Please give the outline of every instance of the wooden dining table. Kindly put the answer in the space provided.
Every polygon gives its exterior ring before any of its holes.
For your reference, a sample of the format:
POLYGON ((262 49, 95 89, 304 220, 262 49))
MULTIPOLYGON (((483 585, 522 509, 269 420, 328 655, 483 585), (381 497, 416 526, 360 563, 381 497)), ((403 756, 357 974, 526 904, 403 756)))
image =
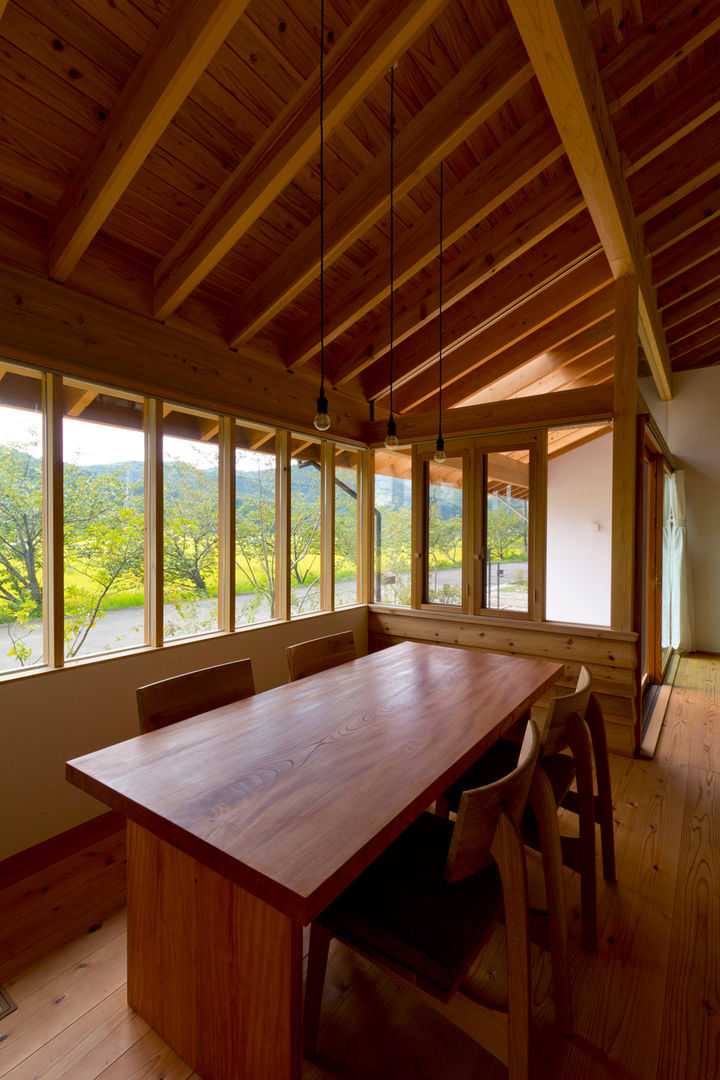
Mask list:
POLYGON ((126 816, 128 848, 128 1002, 204 1080, 297 1080, 301 1072, 302 930, 515 721, 522 718, 563 672, 562 664, 450 647, 407 642, 67 762, 67 779, 126 816))

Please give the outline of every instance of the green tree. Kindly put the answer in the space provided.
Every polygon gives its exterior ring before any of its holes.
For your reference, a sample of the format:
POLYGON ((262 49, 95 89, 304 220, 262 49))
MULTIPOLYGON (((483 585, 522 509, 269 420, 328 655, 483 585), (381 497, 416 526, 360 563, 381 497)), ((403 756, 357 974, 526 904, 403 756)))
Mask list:
POLYGON ((42 558, 42 480, 41 461, 30 453, 28 445, 16 443, 0 446, 0 619, 15 621, 18 615, 21 621, 42 616, 41 562, 42 558))
POLYGON ((509 554, 515 550, 519 541, 525 541, 527 530, 527 516, 513 509, 504 503, 499 502, 488 512, 486 540, 488 559, 492 561, 503 561, 509 554))
POLYGON ((144 551, 142 492, 129 485, 122 466, 99 470, 88 470, 67 462, 64 467, 64 523, 66 579, 64 636, 68 658, 77 655, 83 646, 92 627, 105 614, 104 605, 110 593, 137 589, 143 581, 144 551))
POLYGON ((238 585, 243 583, 252 590, 253 597, 242 605, 242 611, 247 621, 252 622, 259 609, 265 604, 269 609, 269 619, 276 617, 275 585, 275 469, 258 467, 255 472, 243 472, 242 477, 245 493, 237 498, 236 538, 238 585))
POLYGON ((164 527, 164 571, 166 585, 174 597, 179 593, 193 591, 201 596, 208 596, 208 577, 217 574, 218 540, 218 481, 216 468, 203 468, 181 461, 165 464, 164 527))

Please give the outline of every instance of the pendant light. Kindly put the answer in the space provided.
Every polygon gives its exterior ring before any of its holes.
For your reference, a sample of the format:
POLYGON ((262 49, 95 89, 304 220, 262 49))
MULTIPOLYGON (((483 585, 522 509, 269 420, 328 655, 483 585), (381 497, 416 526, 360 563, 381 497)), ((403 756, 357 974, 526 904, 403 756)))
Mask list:
POLYGON ((321 373, 320 390, 317 400, 317 410, 313 421, 315 428, 321 431, 328 430, 331 422, 328 412, 328 403, 324 389, 324 325, 325 319, 324 274, 324 0, 320 2, 320 90, 319 98, 320 106, 319 120, 320 138, 320 160, 319 164, 320 178, 320 340, 321 373))
POLYGON ((440 162, 440 234, 439 257, 439 314, 438 318, 439 330, 438 377, 438 432, 434 460, 438 463, 443 463, 447 456, 444 447, 444 441, 442 433, 442 361, 443 339, 442 321, 443 307, 443 162, 440 162))
POLYGON ((389 379, 390 413, 387 424, 385 443, 385 448, 394 449, 398 447, 398 441, 393 413, 393 342, 394 320, 394 217, 393 212, 394 176, 394 65, 391 70, 390 91, 390 317, 389 340, 389 379))

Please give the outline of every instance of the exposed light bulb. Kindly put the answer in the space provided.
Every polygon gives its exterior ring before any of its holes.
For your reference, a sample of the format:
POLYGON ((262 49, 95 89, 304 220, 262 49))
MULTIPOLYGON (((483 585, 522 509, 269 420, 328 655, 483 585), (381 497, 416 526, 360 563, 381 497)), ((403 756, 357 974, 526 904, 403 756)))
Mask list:
POLYGON ((387 432, 384 445, 388 449, 394 449, 398 447, 399 443, 396 432, 396 425, 392 413, 387 424, 387 432))
POLYGON ((438 436, 436 443, 436 449, 434 455, 434 462, 441 463, 445 462, 447 456, 444 447, 444 441, 442 436, 438 436))
POLYGON ((328 412, 328 401, 322 389, 317 401, 317 411, 313 422, 316 429, 321 431, 325 431, 329 429, 331 422, 328 412))

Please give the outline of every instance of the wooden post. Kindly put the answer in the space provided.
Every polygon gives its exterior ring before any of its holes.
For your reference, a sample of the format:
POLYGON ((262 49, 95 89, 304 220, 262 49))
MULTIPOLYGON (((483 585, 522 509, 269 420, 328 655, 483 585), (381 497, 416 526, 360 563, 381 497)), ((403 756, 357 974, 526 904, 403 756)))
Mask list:
POLYGON ((374 589, 375 516, 374 511, 374 481, 372 452, 368 449, 358 451, 358 523, 357 527, 358 603, 371 604, 376 601, 374 589))
POLYGON ((335 546, 334 505, 334 468, 335 444, 328 440, 324 440, 320 443, 321 455, 321 564, 320 605, 323 610, 334 610, 334 550, 335 546))
POLYGON ((637 368, 638 346, 637 327, 638 293, 637 279, 632 275, 625 275, 616 281, 613 455, 611 625, 614 630, 633 631, 633 595, 635 540, 635 504, 637 437, 637 368))
POLYGON ((548 478, 548 430, 544 429, 537 433, 535 449, 530 451, 529 474, 531 496, 530 509, 532 523, 532 532, 529 538, 529 561, 533 571, 529 575, 529 581, 528 614, 536 621, 541 622, 545 621, 546 605, 547 532, 548 478))
POLYGON ((44 508, 43 519, 43 609, 44 650, 46 663, 51 667, 62 667, 64 662, 64 542, 63 487, 63 381, 61 376, 49 373, 44 376, 43 385, 44 406, 43 485, 44 508))
POLYGON ((276 528, 275 551, 275 613, 277 619, 290 619, 290 579, 289 572, 290 528, 290 437, 288 431, 278 430, 276 444, 276 528))
POLYGON ((236 523, 235 519, 236 487, 235 436, 236 424, 233 417, 222 417, 220 422, 219 489, 219 584, 219 626, 223 631, 232 632, 235 628, 235 604, 236 568, 235 557, 236 523))
POLYGON ((146 537, 145 560, 145 637, 147 644, 158 647, 163 643, 163 603, 164 581, 163 550, 163 477, 162 428, 163 404, 158 398, 147 398, 145 408, 145 527, 146 537))

